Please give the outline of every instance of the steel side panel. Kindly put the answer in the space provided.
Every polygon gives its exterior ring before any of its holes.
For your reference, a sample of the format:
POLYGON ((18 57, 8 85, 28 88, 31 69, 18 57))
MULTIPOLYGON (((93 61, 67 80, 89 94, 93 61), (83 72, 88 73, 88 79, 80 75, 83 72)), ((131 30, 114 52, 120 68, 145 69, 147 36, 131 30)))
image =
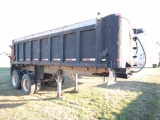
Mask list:
POLYGON ((49 59, 48 58, 49 48, 48 50, 49 46, 49 42, 47 38, 45 39, 41 39, 40 42, 40 61, 43 62, 48 62, 49 59))
POLYGON ((76 46, 77 48, 76 43, 76 33, 71 33, 73 34, 65 34, 64 37, 64 48, 63 46, 64 50, 64 62, 67 63, 71 63, 76 61, 76 46))
POLYGON ((30 61, 30 51, 29 53, 30 49, 30 45, 29 42, 25 42, 24 45, 24 61, 27 61, 25 62, 30 61))
POLYGON ((32 41, 32 53, 31 51, 32 57, 32 61, 36 61, 35 62, 39 60, 39 44, 38 40, 34 40, 36 41, 32 41))
POLYGON ((21 43, 19 44, 18 45, 18 61, 22 61, 23 59, 23 44, 21 43))

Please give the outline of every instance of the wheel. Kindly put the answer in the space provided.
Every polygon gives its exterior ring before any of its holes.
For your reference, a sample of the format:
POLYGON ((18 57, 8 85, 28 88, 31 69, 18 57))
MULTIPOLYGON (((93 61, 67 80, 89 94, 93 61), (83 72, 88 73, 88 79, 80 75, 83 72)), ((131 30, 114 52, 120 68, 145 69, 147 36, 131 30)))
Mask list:
POLYGON ((21 87, 21 82, 23 74, 22 73, 20 70, 15 70, 12 72, 12 75, 11 79, 13 88, 18 89, 22 88, 21 87))
POLYGON ((24 74, 22 78, 21 84, 22 88, 22 92, 26 95, 30 95, 35 93, 36 87, 34 77, 32 74, 24 74))

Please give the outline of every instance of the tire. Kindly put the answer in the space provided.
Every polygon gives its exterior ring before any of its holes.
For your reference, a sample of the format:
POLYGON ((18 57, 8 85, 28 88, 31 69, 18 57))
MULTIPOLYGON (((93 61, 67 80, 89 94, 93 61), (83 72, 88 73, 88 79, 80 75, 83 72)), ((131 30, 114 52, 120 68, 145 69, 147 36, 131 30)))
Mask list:
POLYGON ((23 74, 22 73, 20 70, 15 70, 12 72, 12 75, 11 79, 13 88, 18 89, 22 88, 21 87, 21 82, 23 74))
POLYGON ((24 74, 22 78, 21 84, 22 88, 22 92, 26 95, 31 95, 35 93, 36 87, 34 77, 32 74, 24 74))

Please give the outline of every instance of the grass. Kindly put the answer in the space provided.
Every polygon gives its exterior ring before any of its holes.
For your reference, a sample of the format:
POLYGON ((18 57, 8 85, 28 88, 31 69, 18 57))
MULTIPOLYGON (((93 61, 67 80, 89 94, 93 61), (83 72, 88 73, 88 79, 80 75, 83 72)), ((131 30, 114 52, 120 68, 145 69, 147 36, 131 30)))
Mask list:
POLYGON ((113 120, 160 120, 160 68, 152 69, 153 68, 145 69, 141 72, 134 75, 128 79, 118 79, 118 83, 110 86, 106 86, 103 82, 103 80, 101 77, 83 76, 79 76, 79 93, 72 92, 74 84, 71 78, 65 77, 65 81, 63 87, 63 94, 66 98, 63 100, 58 100, 55 98, 56 94, 56 88, 49 87, 47 86, 43 86, 42 90, 38 93, 31 96, 26 96, 22 94, 21 90, 16 90, 12 88, 10 81, 10 73, 9 68, 0 68, 0 111, 1 115, 0 120, 12 119, 13 120, 54 120, 52 119, 59 120, 113 120))

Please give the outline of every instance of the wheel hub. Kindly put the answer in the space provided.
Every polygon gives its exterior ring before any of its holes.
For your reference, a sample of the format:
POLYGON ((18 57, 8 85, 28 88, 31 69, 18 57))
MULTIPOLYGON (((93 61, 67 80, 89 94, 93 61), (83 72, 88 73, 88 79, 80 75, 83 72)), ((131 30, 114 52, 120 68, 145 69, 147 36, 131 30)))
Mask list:
POLYGON ((23 83, 23 87, 25 91, 28 91, 29 89, 29 83, 27 79, 24 79, 23 83))
POLYGON ((12 78, 12 83, 15 87, 16 86, 17 80, 17 76, 15 74, 12 78))

